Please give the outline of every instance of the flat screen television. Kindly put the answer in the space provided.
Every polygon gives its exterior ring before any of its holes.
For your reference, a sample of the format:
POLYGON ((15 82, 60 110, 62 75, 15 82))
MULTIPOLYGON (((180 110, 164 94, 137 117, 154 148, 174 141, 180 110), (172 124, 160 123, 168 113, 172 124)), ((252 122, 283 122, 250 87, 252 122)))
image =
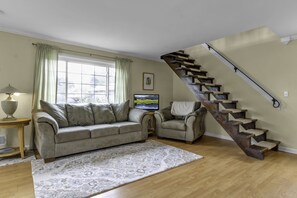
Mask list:
POLYGON ((158 110, 159 108, 159 94, 134 94, 134 107, 140 109, 142 109, 151 111, 158 110))

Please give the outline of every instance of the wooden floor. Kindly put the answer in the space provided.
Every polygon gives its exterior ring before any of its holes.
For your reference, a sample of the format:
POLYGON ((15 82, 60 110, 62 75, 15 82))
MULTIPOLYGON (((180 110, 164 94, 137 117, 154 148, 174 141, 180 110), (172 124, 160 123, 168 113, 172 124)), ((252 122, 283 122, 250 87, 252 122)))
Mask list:
MULTIPOLYGON (((209 197, 213 198, 220 197, 233 197, 240 198, 244 197, 267 198, 274 198, 285 197, 283 198, 297 197, 297 155, 289 154, 281 152, 269 152, 263 161, 248 157, 236 146, 234 142, 214 138, 205 136, 199 141, 191 145, 176 141, 162 139, 158 141, 199 154, 205 157, 204 158, 159 174, 154 175, 95 196, 97 198, 165 198, 198 197, 209 197)), ((0 197, 34 197, 30 163, 21 163, 21 164, 0 168, 0 197)))

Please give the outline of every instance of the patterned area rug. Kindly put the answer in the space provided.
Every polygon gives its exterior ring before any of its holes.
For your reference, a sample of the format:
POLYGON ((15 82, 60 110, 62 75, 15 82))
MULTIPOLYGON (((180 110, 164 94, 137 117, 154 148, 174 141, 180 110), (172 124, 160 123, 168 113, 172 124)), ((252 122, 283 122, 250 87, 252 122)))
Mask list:
POLYGON ((201 158, 202 156, 154 141, 149 140, 144 143, 136 143, 98 150, 91 152, 59 158, 55 162, 44 164, 43 160, 32 160, 32 171, 36 198, 55 197, 85 197, 112 189, 119 186, 169 169, 201 158))
POLYGON ((10 157, 6 157, 0 158, 0 167, 14 164, 24 162, 28 162, 33 160, 36 159, 33 151, 27 151, 25 155, 25 158, 23 159, 21 159, 19 155, 14 156, 10 157))

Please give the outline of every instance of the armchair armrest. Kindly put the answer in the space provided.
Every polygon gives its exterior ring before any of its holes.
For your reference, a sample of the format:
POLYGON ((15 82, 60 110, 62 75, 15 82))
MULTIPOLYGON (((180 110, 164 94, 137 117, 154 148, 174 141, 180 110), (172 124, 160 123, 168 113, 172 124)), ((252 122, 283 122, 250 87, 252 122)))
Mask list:
POLYGON ((188 119, 193 116, 195 117, 199 116, 197 117, 201 117, 205 115, 207 111, 205 107, 202 107, 196 110, 197 111, 192 112, 185 117, 185 123, 187 123, 188 119))
POLYGON ((205 107, 202 107, 197 110, 191 113, 186 116, 185 121, 187 128, 186 137, 186 141, 187 141, 191 142, 204 134, 205 130, 205 124, 204 122, 207 111, 205 107))

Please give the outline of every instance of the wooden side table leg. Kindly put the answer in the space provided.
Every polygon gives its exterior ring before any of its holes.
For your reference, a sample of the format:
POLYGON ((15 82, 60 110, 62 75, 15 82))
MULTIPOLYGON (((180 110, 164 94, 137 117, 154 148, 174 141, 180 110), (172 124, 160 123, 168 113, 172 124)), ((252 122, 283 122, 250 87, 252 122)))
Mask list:
POLYGON ((19 146, 21 157, 23 160, 24 158, 24 127, 18 127, 18 138, 19 146))

